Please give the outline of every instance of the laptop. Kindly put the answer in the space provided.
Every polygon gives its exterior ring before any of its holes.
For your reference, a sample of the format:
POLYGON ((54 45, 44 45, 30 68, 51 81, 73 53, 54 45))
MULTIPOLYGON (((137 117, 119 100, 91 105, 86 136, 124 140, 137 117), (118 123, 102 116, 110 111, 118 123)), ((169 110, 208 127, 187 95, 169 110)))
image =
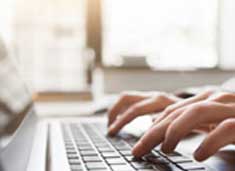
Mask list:
POLYGON ((122 131, 115 137, 110 137, 106 136, 106 114, 86 117, 47 119, 39 119, 36 115, 30 93, 25 86, 23 81, 10 60, 6 58, 0 59, 0 118, 1 134, 0 145, 0 170, 3 171, 67 171, 206 171, 213 170, 226 171, 235 170, 235 156, 234 149, 228 149, 211 158, 207 163, 198 163, 192 159, 190 154, 198 139, 191 141, 195 138, 190 137, 174 152, 170 154, 165 154, 160 151, 158 146, 141 159, 134 158, 131 153, 131 149, 138 139, 137 136, 127 131, 122 131))

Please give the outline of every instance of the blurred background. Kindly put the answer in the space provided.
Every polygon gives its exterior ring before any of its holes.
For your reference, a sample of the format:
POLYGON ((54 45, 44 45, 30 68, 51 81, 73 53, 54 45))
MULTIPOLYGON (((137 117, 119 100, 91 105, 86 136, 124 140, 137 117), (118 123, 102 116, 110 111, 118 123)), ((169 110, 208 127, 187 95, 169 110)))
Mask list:
POLYGON ((32 91, 42 97, 46 96, 57 100, 62 95, 70 99, 89 99, 89 94, 93 98, 94 94, 117 93, 124 90, 158 90, 171 91, 190 86, 213 85, 220 84, 227 79, 234 76, 235 62, 235 26, 234 15, 235 1, 230 0, 141 0, 24 0, 9 0, 0 2, 0 33, 5 41, 8 53, 19 67, 23 77, 32 91))

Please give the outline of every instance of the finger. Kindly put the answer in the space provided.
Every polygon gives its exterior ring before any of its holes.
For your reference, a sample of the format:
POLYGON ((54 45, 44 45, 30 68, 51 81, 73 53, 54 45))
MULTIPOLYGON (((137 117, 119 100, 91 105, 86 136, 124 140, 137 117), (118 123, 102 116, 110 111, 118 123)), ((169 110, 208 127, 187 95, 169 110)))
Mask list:
POLYGON ((235 102, 235 95, 234 93, 230 93, 220 92, 218 93, 217 93, 210 97, 208 100, 214 101, 227 104, 232 104, 230 103, 234 104, 235 102))
POLYGON ((114 106, 110 109, 108 117, 108 125, 110 125, 114 122, 117 117, 118 114, 122 111, 124 106, 127 108, 131 105, 144 99, 148 97, 138 95, 125 94, 121 96, 114 106))
POLYGON ((184 100, 181 101, 172 105, 171 105, 164 110, 161 115, 157 118, 155 123, 158 123, 159 122, 167 116, 174 111, 178 109, 194 103, 207 99, 213 92, 211 91, 208 91, 204 92, 188 99, 184 100))
POLYGON ((222 147, 226 145, 231 144, 235 141, 235 134, 234 136, 235 128, 235 119, 228 119, 223 122, 214 130, 209 134, 194 154, 195 159, 199 161, 202 161, 206 159, 214 154, 222 147))
POLYGON ((166 129, 169 124, 169 123, 166 122, 156 125, 148 130, 145 134, 136 144, 133 148, 132 150, 132 154, 136 157, 139 158, 150 152, 153 148, 161 143, 164 139, 164 137, 166 129))
POLYGON ((228 107, 225 105, 218 103, 209 103, 202 102, 204 103, 200 103, 192 105, 189 109, 185 110, 183 114, 173 121, 169 127, 166 133, 166 138, 162 146, 162 150, 167 153, 172 152, 175 148, 179 141, 191 132, 192 130, 205 123, 212 123, 216 122, 221 121, 234 115, 233 111, 228 107))
POLYGON ((110 126, 109 131, 109 135, 114 135, 127 124, 133 120, 137 117, 145 114, 149 114, 161 109, 162 108, 161 104, 158 103, 158 99, 153 98, 149 99, 143 100, 135 104, 128 109, 110 126))
POLYGON ((163 139, 164 141, 166 131, 169 125, 174 119, 178 117, 178 114, 180 114, 180 112, 175 112, 174 115, 169 116, 166 118, 161 122, 155 125, 156 124, 154 124, 137 143, 134 147, 132 152, 135 157, 141 157, 146 154, 150 152, 153 148, 163 142, 163 139))
MULTIPOLYGON (((163 121, 169 119, 167 118, 175 115, 178 116, 186 110, 186 107, 181 107, 183 108, 180 108, 174 111, 170 114, 169 115, 165 115, 165 117, 160 120, 156 119, 158 120, 155 120, 153 125, 152 126, 156 125, 162 122, 165 122, 163 121)), ((175 116, 174 118, 176 118, 175 116)))

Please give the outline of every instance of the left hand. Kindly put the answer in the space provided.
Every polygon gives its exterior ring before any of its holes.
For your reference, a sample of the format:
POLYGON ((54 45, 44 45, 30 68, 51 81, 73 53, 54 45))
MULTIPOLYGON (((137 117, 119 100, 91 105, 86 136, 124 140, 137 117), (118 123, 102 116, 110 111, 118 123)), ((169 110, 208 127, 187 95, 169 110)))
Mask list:
POLYGON ((151 151, 151 149, 158 145, 162 142, 162 151, 166 153, 172 152, 176 147, 180 140, 190 133, 193 130, 204 126, 210 124, 219 125, 211 131, 203 142, 194 154, 195 158, 200 161, 206 159, 210 156, 214 154, 220 148, 235 141, 235 94, 231 93, 216 93, 207 98, 206 100, 188 104, 182 105, 171 112, 165 113, 163 112, 164 117, 162 117, 156 121, 153 125, 139 141, 135 146, 133 150, 133 155, 137 157, 141 157, 151 151))

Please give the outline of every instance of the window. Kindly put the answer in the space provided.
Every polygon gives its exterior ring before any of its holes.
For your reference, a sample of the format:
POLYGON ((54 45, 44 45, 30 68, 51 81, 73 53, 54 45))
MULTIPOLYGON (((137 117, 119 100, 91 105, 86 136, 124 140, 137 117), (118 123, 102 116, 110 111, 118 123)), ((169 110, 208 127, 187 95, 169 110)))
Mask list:
MULTIPOLYGON (((235 68, 235 50, 234 46, 235 42, 235 32, 234 15, 235 1, 213 0, 113 0, 91 0, 89 4, 96 2, 102 2, 102 38, 103 42, 102 46, 103 62, 109 66, 121 64, 124 56, 135 57, 146 56, 149 64, 154 68, 167 69, 178 68, 182 69, 207 68, 212 68, 216 66, 233 69, 235 68), (220 27, 221 32, 217 34, 220 27)), ((0 1, 0 19, 1 23, 0 32, 10 48, 15 50, 14 52, 20 67, 23 72, 24 77, 33 88, 40 91, 46 90, 71 91, 75 91, 86 87, 85 66, 84 64, 86 59, 83 55, 87 44, 86 33, 86 14, 87 0, 8 0, 6 1, 0 1)), ((93 30, 91 38, 99 33, 99 31, 93 30)), ((97 43, 97 36, 92 43, 97 43)), ((98 13, 88 13, 95 16, 98 13)), ((94 23, 89 23, 92 28, 94 23)), ((92 19, 91 22, 97 22, 92 19)), ((96 8, 95 4, 92 8, 96 8)))
POLYGON ((235 56, 234 58, 235 50, 235 24, 234 20, 235 12, 234 10, 235 6, 235 1, 231 0, 227 1, 224 0, 219 3, 221 4, 220 11, 220 17, 219 15, 221 31, 220 36, 220 47, 219 47, 221 59, 220 57, 220 64, 221 68, 226 69, 234 69, 235 67, 235 56))
POLYGON ((18 0, 16 6, 16 11, 14 21, 14 32, 17 54, 19 58, 20 65, 24 75, 33 88, 39 91, 75 91, 86 88, 85 59, 83 56, 86 46, 86 3, 85 5, 86 0, 18 0))
POLYGON ((1 39, 4 39, 5 43, 9 47, 12 42, 12 33, 13 15, 15 3, 14 0, 9 0, 5 2, 0 2, 0 23, 1 21, 0 33, 1 39))
POLYGON ((216 66, 218 61, 217 56, 217 38, 218 4, 218 0, 162 0, 140 0, 136 1, 132 0, 104 0, 103 5, 103 60, 106 65, 113 65, 122 64, 122 56, 132 56, 134 57, 143 56, 147 57, 147 61, 152 67, 159 68, 210 68, 216 66))

